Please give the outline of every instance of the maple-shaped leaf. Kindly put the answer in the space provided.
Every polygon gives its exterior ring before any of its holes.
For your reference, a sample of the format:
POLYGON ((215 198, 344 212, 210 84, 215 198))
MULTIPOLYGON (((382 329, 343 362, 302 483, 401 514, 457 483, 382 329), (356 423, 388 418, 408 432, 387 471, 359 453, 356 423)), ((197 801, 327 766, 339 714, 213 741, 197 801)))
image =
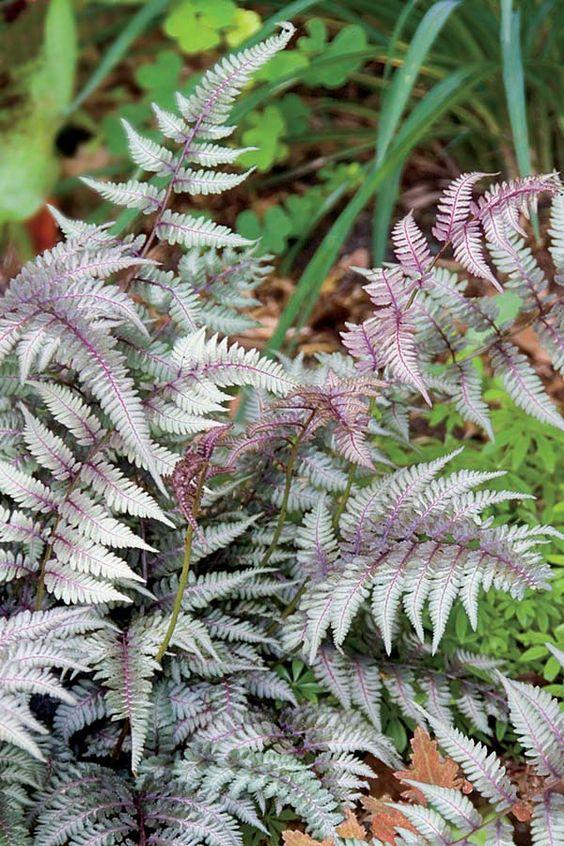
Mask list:
MULTIPOLYGON (((370 815, 370 825, 373 836, 383 843, 391 846, 395 846, 396 842, 397 828, 401 828, 411 832, 417 835, 417 831, 412 824, 398 809, 391 806, 385 801, 372 796, 362 798, 362 803, 370 815)), ((295 844, 295 846, 301 846, 301 844, 295 844)))
POLYGON ((339 837, 347 839, 354 839, 362 841, 367 841, 368 839, 367 834, 364 828, 358 820, 355 814, 349 809, 345 809, 345 820, 335 829, 339 837))
MULTIPOLYGON (((354 814, 350 809, 345 809, 345 820, 335 829, 335 833, 339 838, 366 841, 368 840, 367 833, 354 814)), ((282 833, 283 843, 287 846, 335 846, 335 841, 331 839, 325 839, 321 841, 312 838, 304 832, 297 830, 287 830, 282 833)))
POLYGON ((333 842, 330 840, 326 840, 320 841, 312 838, 303 832, 298 830, 284 830, 282 834, 283 843, 287 846, 333 846, 333 842))
MULTIPOLYGON (((437 741, 433 740, 423 728, 417 727, 411 741, 412 757, 409 769, 395 772, 395 776, 400 780, 407 779, 437 786, 459 790, 464 793, 472 792, 472 785, 461 776, 458 764, 450 758, 445 758, 439 753, 437 741)), ((422 792, 416 788, 412 787, 402 793, 402 797, 426 805, 426 800, 422 792)))

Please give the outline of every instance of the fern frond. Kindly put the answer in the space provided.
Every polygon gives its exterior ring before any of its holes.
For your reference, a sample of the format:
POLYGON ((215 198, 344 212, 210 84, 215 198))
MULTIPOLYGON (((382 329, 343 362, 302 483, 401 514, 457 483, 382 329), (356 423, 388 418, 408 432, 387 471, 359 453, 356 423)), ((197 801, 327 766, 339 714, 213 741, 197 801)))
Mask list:
POLYGON ((406 274, 417 278, 417 284, 420 286, 424 284, 426 274, 431 262, 431 254, 429 246, 422 232, 413 217, 412 211, 407 216, 399 220, 394 227, 392 233, 392 238, 396 258, 402 267, 406 274))
POLYGON ((188 99, 181 95, 177 95, 178 106, 185 120, 194 126, 190 132, 186 132, 187 140, 195 136, 205 137, 206 133, 213 135, 210 129, 215 126, 224 124, 230 113, 233 101, 252 75, 273 56, 287 45, 294 32, 294 27, 289 23, 282 23, 280 33, 253 47, 248 48, 233 56, 228 56, 204 75, 195 92, 188 99))
POLYGON ((246 350, 236 343, 229 346, 226 338, 220 341, 216 335, 206 339, 205 329, 178 341, 173 351, 173 360, 186 374, 197 380, 208 379, 219 387, 227 387, 235 385, 250 385, 256 388, 284 395, 293 387, 293 382, 285 376, 283 369, 278 363, 260 356, 257 350, 246 350))
POLYGON ((501 680, 507 694, 511 721, 528 757, 533 759, 537 770, 540 774, 560 778, 564 776, 564 719, 557 701, 540 688, 511 680, 501 676, 501 680))
POLYGON ((445 725, 427 712, 421 709, 427 721, 431 726, 445 752, 461 765, 467 776, 477 790, 492 802, 498 810, 510 807, 516 800, 516 792, 508 777, 505 769, 501 764, 494 752, 488 754, 487 749, 480 743, 465 737, 458 729, 445 725))
POLYGON ((507 342, 500 342, 493 347, 490 356, 495 372, 502 380, 509 394, 517 406, 521 408, 542 422, 549 423, 564 431, 564 422, 548 397, 539 378, 534 371, 526 357, 522 354, 511 344, 507 342))
POLYGON ((33 386, 34 390, 39 394, 56 421, 68 429, 76 440, 78 445, 84 445, 91 446, 96 443, 103 433, 100 423, 79 395, 66 386, 46 381, 34 381, 33 386))
POLYGON ((208 246, 212 247, 243 246, 250 246, 253 242, 234 233, 229 228, 202 217, 199 218, 167 210, 163 212, 155 231, 158 238, 167 242, 172 245, 179 244, 187 248, 208 246))
POLYGON ((113 720, 128 720, 131 737, 131 765, 134 772, 138 769, 143 753, 148 727, 150 708, 151 678, 159 666, 153 657, 164 634, 164 627, 160 619, 147 623, 142 618, 126 630, 106 635, 103 641, 104 652, 95 679, 102 681, 107 688, 106 701, 107 709, 113 720))
POLYGON ((438 204, 436 222, 432 231, 437 240, 444 242, 452 241, 454 235, 465 223, 470 213, 473 185, 488 174, 480 172, 464 173, 451 183, 443 193, 438 204))
POLYGON ((241 173, 230 174, 222 172, 211 172, 204 170, 195 170, 187 168, 181 168, 172 180, 173 190, 178 193, 188 193, 192 195, 209 195, 218 194, 236 187, 248 178, 252 170, 241 173))
POLYGON ((82 181, 90 188, 98 193, 107 201, 120 206, 138 209, 145 214, 150 214, 158 210, 164 199, 164 191, 146 182, 142 183, 136 180, 131 180, 125 183, 104 182, 90 178, 82 177, 82 181))
POLYGON ((464 269, 476 277, 484 279, 492 284, 500 293, 504 290, 487 264, 482 243, 482 233, 479 220, 472 219, 453 234, 454 257, 464 269))
POLYGON ((456 407, 464 418, 484 428, 489 438, 493 440, 494 436, 489 413, 489 409, 482 397, 482 382, 481 375, 471 361, 462 362, 457 366, 459 378, 456 399, 456 407))
POLYGON ((551 237, 551 246, 549 247, 553 261, 557 270, 557 279, 561 284, 564 280, 564 192, 560 192, 554 197, 551 210, 550 227, 549 233, 551 237))
POLYGON ((324 497, 320 497, 316 508, 307 514, 302 525, 298 531, 296 538, 296 542, 298 549, 298 564, 301 571, 317 579, 326 577, 337 554, 337 542, 332 525, 332 518, 324 497))
POLYGON ((121 121, 126 133, 128 142, 129 152, 133 161, 141 168, 146 171, 162 175, 171 173, 173 169, 173 155, 171 151, 149 139, 142 136, 123 118, 121 121))
POLYGON ((545 792, 535 804, 531 826, 532 840, 533 846, 559 846, 564 840, 564 797, 556 792, 545 792))
POLYGON ((95 458, 82 464, 80 472, 80 478, 83 483, 90 486, 95 491, 103 497, 108 507, 112 510, 140 517, 148 517, 159 521, 171 527, 174 525, 164 514, 156 502, 148 493, 132 482, 115 466, 102 458, 95 458))

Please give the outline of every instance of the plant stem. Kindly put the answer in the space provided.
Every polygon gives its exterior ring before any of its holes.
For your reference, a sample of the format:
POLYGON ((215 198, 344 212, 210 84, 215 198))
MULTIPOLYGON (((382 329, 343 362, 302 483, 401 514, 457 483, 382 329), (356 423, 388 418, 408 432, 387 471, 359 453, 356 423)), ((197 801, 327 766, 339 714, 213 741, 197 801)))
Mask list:
MULTIPOLYGON (((194 530, 193 526, 189 525, 186 532, 185 541, 183 565, 171 616, 167 630, 156 655, 156 661, 160 664, 168 647, 177 624, 178 618, 182 607, 183 597, 188 580, 190 568, 194 530)), ((194 507, 194 517, 196 517, 205 480, 207 467, 204 467, 201 473, 195 498, 194 507)))
MULTIPOLYGON (((302 583, 290 601, 285 607, 281 615, 280 620, 286 620, 296 609, 306 589, 309 579, 307 577, 302 583)), ((277 628, 279 622, 276 618, 266 629, 266 634, 271 635, 277 628)))
POLYGON ((333 518, 333 528, 337 531, 342 514, 344 511, 348 501, 356 475, 356 465, 350 465, 346 487, 340 500, 336 511, 333 518))
POLYGON ((111 756, 114 761, 118 759, 121 753, 121 751, 129 730, 129 720, 126 719, 123 725, 115 746, 112 752, 112 756, 111 756))
POLYGON ((301 431, 296 438, 291 450, 286 472, 284 492, 279 515, 277 523, 272 540, 259 566, 264 568, 268 563, 278 544, 283 529, 285 524, 293 474, 300 447, 307 432, 308 428, 316 413, 314 409, 305 422, 301 431))
POLYGON ((495 344, 519 334, 527 328, 534 324, 538 319, 546 317, 550 312, 554 306, 562 302, 562 298, 556 298, 545 310, 538 310, 530 314, 526 315, 526 321, 514 324, 505 331, 498 330, 498 335, 477 349, 456 357, 456 363, 466 360, 478 357, 488 352, 495 344))
POLYGON ((35 600, 35 610, 40 611, 45 591, 45 576, 47 564, 50 560, 57 529, 60 521, 60 512, 56 518, 51 535, 51 539, 46 548, 43 556, 41 560, 37 589, 35 600))

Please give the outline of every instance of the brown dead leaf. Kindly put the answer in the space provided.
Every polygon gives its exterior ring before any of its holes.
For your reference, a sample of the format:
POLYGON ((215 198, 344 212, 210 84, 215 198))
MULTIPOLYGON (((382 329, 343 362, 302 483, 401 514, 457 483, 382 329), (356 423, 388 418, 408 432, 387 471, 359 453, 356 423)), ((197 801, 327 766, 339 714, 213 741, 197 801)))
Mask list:
MULTIPOLYGON (((439 752, 437 743, 422 727, 417 727, 411 742, 412 750, 412 759, 408 770, 398 771, 394 775, 401 780, 408 779, 443 787, 457 789, 464 793, 472 792, 472 785, 461 776, 458 764, 451 759, 442 757, 439 752)), ((401 794, 406 799, 425 804, 427 804, 423 793, 415 788, 410 788, 401 794)))
MULTIPOLYGON (((342 838, 355 838, 366 842, 368 838, 365 830, 351 810, 345 809, 345 820, 336 828, 335 833, 342 838)), ((321 841, 312 838, 303 832, 298 830, 287 830, 282 833, 283 843, 287 846, 335 846, 335 842, 332 838, 321 841)))
POLYGON ((333 846, 332 840, 326 840, 320 841, 312 839, 310 836, 298 830, 287 830, 282 833, 282 838, 285 846, 333 846))
POLYGON ((396 842, 396 826, 417 834, 416 830, 409 820, 399 811, 395 808, 390 807, 385 801, 370 796, 362 798, 362 803, 370 815, 370 825, 372 834, 382 842, 391 846, 395 846, 396 842))
POLYGON ((516 818, 521 822, 527 822, 531 820, 533 807, 532 802, 528 801, 519 801, 512 806, 511 811, 516 818))
POLYGON ((365 841, 367 840, 367 835, 365 830, 358 820, 354 813, 350 809, 345 809, 346 820, 337 827, 336 832, 341 838, 354 838, 358 840, 365 841))

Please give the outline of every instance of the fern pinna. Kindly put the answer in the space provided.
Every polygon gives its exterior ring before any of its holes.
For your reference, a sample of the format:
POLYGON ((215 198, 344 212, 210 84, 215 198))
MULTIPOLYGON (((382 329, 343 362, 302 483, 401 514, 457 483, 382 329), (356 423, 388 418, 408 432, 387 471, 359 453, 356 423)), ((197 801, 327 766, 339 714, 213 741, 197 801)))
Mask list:
MULTIPOLYGON (((558 843, 556 780, 561 772, 557 708, 545 692, 499 676, 495 660, 461 650, 442 656, 439 647, 452 606, 459 601, 475 626, 480 590, 494 586, 515 595, 548 587, 550 572, 538 549, 555 533, 549 526, 501 525, 491 517, 496 504, 520 495, 482 487, 498 473, 446 472, 451 456, 398 471, 380 448, 385 438, 409 439, 409 409, 422 397, 449 396, 469 419, 489 432, 488 412, 471 358, 485 349, 515 401, 542 419, 563 426, 530 365, 514 345, 514 329, 496 320, 494 298, 464 296, 463 283, 436 263, 448 244, 464 269, 499 287, 499 278, 519 292, 524 314, 517 326, 533 324, 561 366, 560 304, 523 240, 519 216, 542 196, 553 196, 553 261, 562 271, 563 205, 555 175, 494 186, 476 200, 471 192, 483 174, 464 175, 445 191, 434 232, 443 248, 431 248, 410 215, 393 229, 396 263, 368 273, 375 314, 343 335, 349 354, 322 355, 317 362, 273 360, 227 339, 253 325, 246 311, 269 267, 246 240, 211 219, 172 209, 174 196, 215 194, 239 183, 245 175, 214 168, 235 163, 242 150, 228 145, 232 102, 257 69, 288 43, 294 29, 286 23, 266 41, 224 60, 205 74, 189 99, 179 95, 177 114, 155 109, 163 145, 126 126, 132 160, 151 177, 117 184, 85 180, 106 199, 151 216, 147 233, 117 237, 110 224, 94 227, 53 211, 67 239, 20 270, 4 296, 0 333, 3 444, 0 464, 2 617, 0 621, 0 843, 45 846, 196 844, 238 846, 250 831, 266 833, 265 819, 289 805, 314 836, 333 838, 347 808, 356 802, 372 774, 366 752, 393 768, 402 763, 390 736, 390 718, 431 727, 446 750, 494 807, 502 844, 512 842, 505 817, 516 794, 501 766, 461 733, 460 726, 486 740, 509 712, 522 747, 537 768, 542 788, 534 798, 533 837, 536 844, 558 843), (283 670, 288 660, 313 672, 320 701, 309 701, 283 670), (236 389, 245 388, 237 424, 225 413, 236 389), (467 328, 479 334, 479 347, 468 350, 467 328)), ((411 827, 396 842, 453 842, 448 831, 484 820, 473 804, 426 786, 428 805, 404 812, 411 827)))

